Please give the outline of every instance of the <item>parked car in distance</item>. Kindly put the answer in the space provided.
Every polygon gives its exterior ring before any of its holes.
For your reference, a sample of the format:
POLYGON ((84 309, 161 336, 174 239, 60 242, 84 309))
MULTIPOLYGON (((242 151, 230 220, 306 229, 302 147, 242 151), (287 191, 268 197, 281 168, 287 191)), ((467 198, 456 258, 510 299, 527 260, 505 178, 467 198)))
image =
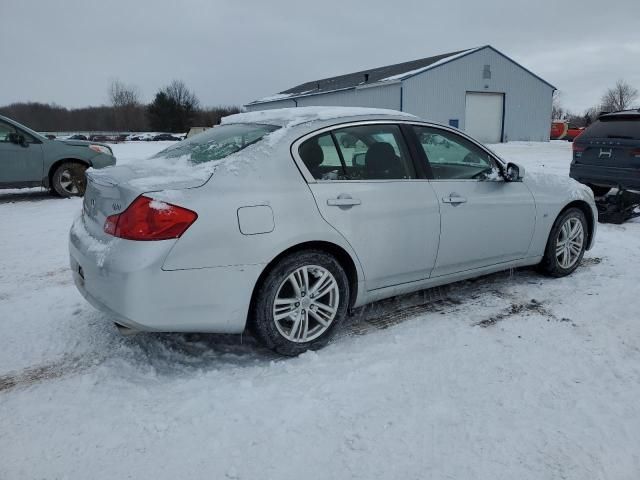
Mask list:
POLYGON ((46 187, 57 195, 65 197, 83 195, 86 186, 85 171, 88 167, 99 168, 115 165, 116 160, 110 148, 103 144, 78 140, 51 140, 21 124, 6 117, 0 115, 0 188, 46 187))
POLYGON ((193 136, 203 132, 213 127, 210 127, 203 126, 201 127, 191 127, 188 133, 186 134, 186 138, 189 138, 193 136))
POLYGON ((171 134, 164 133, 154 136, 153 139, 155 141, 179 141, 182 140, 178 137, 171 134))
POLYGON ((287 356, 325 345, 349 310, 380 299, 516 267, 536 264, 544 274, 559 277, 572 273, 595 240, 597 212, 591 190, 567 177, 537 174, 528 177, 521 166, 503 161, 480 143, 454 128, 427 122, 408 114, 386 110, 334 107, 300 107, 227 116, 219 126, 167 148, 144 163, 89 173, 83 213, 70 228, 70 264, 78 290, 96 307, 109 313, 122 331, 140 331, 241 333, 248 327, 266 347, 287 356), (346 135, 356 141, 341 142, 346 135))
POLYGON ((584 129, 584 127, 579 127, 572 125, 567 122, 563 121, 554 121, 551 126, 550 137, 551 140, 564 140, 573 141, 576 137, 580 135, 584 129))
POLYGON ((570 176, 580 182, 589 186, 597 196, 606 195, 613 187, 631 190, 640 190, 640 110, 628 110, 601 115, 596 121, 586 128, 573 144, 573 158, 570 169, 570 176))
POLYGON ((67 138, 67 140, 80 140, 87 141, 88 139, 85 135, 79 134, 74 134, 67 138))
POLYGON ((90 141, 99 142, 105 142, 110 141, 110 138, 108 136, 100 134, 94 134, 96 135, 91 135, 89 138, 90 141))

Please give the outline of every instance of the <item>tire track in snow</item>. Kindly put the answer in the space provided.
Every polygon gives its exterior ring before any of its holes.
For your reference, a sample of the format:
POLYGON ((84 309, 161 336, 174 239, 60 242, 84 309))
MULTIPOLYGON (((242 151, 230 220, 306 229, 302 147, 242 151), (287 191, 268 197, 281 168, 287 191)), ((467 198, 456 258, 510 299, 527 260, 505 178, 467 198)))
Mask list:
POLYGON ((9 372, 8 374, 0 375, 0 393, 10 390, 16 387, 25 387, 46 380, 50 380, 77 373, 87 370, 99 363, 97 357, 77 356, 65 355, 61 359, 40 365, 26 368, 17 372, 9 372))

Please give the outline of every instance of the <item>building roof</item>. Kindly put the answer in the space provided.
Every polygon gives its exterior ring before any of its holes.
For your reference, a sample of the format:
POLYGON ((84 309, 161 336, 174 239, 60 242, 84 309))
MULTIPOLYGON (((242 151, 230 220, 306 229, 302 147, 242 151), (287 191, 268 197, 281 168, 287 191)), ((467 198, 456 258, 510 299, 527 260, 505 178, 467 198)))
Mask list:
POLYGON ((304 96, 343 90, 369 85, 377 85, 400 81, 464 56, 486 48, 490 48, 550 86, 555 89, 552 85, 489 45, 457 51, 405 62, 356 72, 307 82, 276 94, 253 101, 249 105, 253 104, 264 103, 304 96))

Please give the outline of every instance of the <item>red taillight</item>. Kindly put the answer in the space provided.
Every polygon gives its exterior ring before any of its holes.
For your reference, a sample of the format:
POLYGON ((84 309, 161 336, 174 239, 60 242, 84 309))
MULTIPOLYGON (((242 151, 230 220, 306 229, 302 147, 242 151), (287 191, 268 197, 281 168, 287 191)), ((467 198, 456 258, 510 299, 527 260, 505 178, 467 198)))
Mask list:
POLYGON ((575 142, 572 144, 572 148, 573 152, 581 152, 585 151, 586 147, 586 146, 581 145, 577 145, 575 142))
POLYGON ((116 237, 132 240, 162 240, 179 238, 197 218, 197 214, 190 210, 171 204, 156 200, 140 195, 123 213, 107 217, 104 226, 105 232, 116 237))
POLYGON ((640 158, 640 148, 638 148, 631 151, 631 156, 633 156, 635 158, 640 158))

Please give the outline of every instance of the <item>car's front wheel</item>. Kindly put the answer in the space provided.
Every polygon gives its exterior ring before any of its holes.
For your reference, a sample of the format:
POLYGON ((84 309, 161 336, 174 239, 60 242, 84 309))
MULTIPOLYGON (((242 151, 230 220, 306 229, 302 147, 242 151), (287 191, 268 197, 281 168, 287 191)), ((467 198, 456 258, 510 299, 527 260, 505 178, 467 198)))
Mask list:
POLYGON ((556 277, 560 277, 571 274, 579 265, 586 249, 588 227, 585 215, 582 210, 575 208, 570 208, 559 216, 556 220, 551 230, 542 262, 540 264, 540 268, 542 272, 548 275, 556 277))
POLYGON ((250 328, 261 343, 270 349, 284 355, 295 356, 307 350, 320 348, 328 342, 337 325, 346 317, 350 296, 348 278, 342 266, 333 256, 322 251, 310 250, 294 253, 284 258, 271 269, 258 287, 254 301, 250 328))
POLYGON ((52 192, 59 196, 63 197, 82 196, 86 189, 86 177, 85 172, 87 168, 86 165, 74 162, 64 162, 55 169, 51 178, 51 186, 52 192))

